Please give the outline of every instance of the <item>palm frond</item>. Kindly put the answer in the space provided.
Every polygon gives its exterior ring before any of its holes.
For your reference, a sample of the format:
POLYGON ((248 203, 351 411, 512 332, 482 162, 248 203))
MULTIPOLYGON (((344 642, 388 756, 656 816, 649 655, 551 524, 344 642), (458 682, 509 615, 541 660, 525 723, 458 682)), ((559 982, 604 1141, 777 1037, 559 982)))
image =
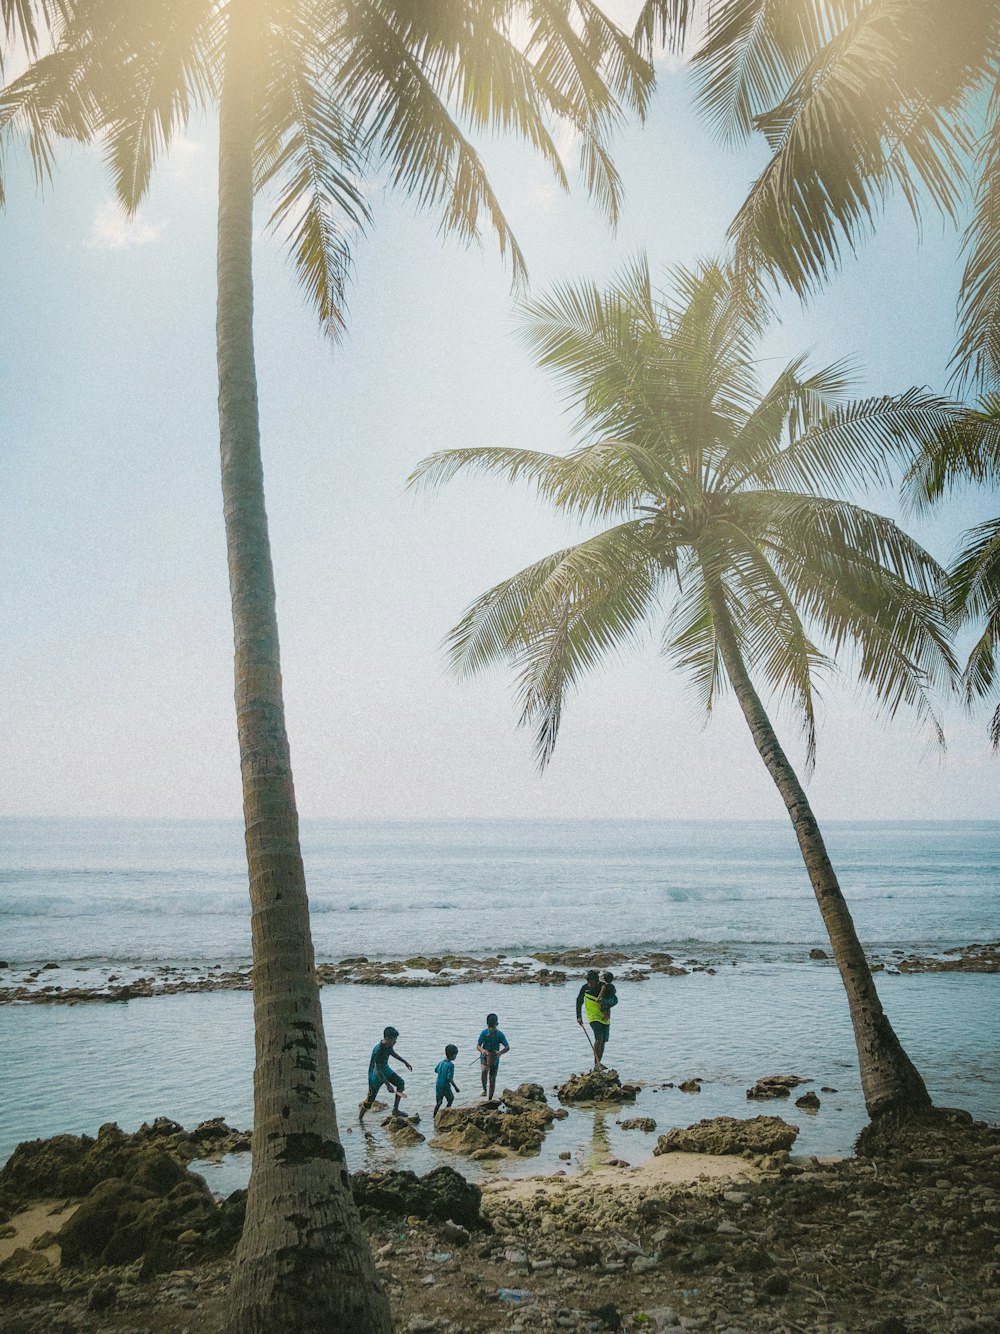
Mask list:
POLYGON ((961 551, 948 577, 948 601, 951 614, 960 621, 980 617, 988 623, 1000 617, 1000 518, 978 525, 965 534, 961 551))
POLYGON ((892 717, 904 703, 937 725, 930 692, 953 681, 956 668, 945 611, 940 598, 945 572, 922 547, 891 520, 843 501, 792 494, 764 493, 751 502, 766 507, 772 518, 765 542, 804 615, 816 626, 834 657, 845 653, 854 659, 857 676, 892 717))
POLYGON ((0 0, 0 20, 3 30, 3 40, 0 44, 0 75, 4 70, 6 57, 10 49, 19 50, 30 57, 36 57, 44 39, 53 35, 66 15, 67 5, 63 0, 0 0))
POLYGON ((441 486, 462 471, 476 471, 498 476, 512 483, 524 479, 534 486, 538 494, 561 511, 570 513, 584 520, 616 517, 635 509, 653 488, 648 479, 651 474, 656 482, 656 461, 628 442, 604 441, 580 449, 567 456, 550 455, 543 452, 500 447, 480 447, 442 451, 424 458, 408 479, 408 487, 441 486))
POLYGON ((855 248, 894 187, 902 192, 918 221, 927 202, 954 220, 964 199, 966 166, 974 145, 965 114, 969 100, 986 80, 997 41, 1000 16, 978 0, 887 0, 866 6, 805 66, 782 101, 755 122, 772 147, 772 158, 754 184, 731 227, 737 268, 761 271, 781 278, 802 296, 840 262, 843 247, 855 248))
POLYGON ((806 765, 811 771, 816 758, 816 724, 813 682, 816 671, 832 665, 808 637, 798 611, 782 579, 769 560, 766 547, 758 542, 754 533, 745 533, 736 522, 724 521, 712 538, 724 548, 706 559, 706 547, 699 548, 699 558, 717 571, 707 577, 716 579, 723 570, 722 583, 728 594, 726 600, 740 655, 750 674, 763 682, 769 692, 779 700, 788 703, 800 721, 806 740, 806 765))
POLYGON ((859 14, 867 0, 723 0, 712 7, 708 37, 692 58, 700 102, 708 120, 722 139, 729 142, 750 137, 758 118, 782 101, 789 87, 831 39, 859 14))
POLYGON ((793 436, 785 447, 760 462, 750 476, 762 485, 804 489, 816 492, 868 487, 897 480, 899 468, 911 465, 918 455, 954 427, 963 412, 959 404, 915 387, 900 395, 872 397, 830 407, 821 404, 801 434, 793 436))
POLYGON ((328 336, 337 337, 342 332, 353 235, 364 227, 370 218, 363 186, 364 163, 360 155, 358 126, 346 119, 323 78, 322 52, 312 50, 308 34, 291 34, 286 30, 274 34, 262 66, 265 82, 260 94, 256 164, 256 189, 276 188, 277 196, 270 218, 270 227, 284 234, 298 279, 328 336))
POLYGON ((675 53, 682 51, 692 26, 697 7, 696 0, 645 0, 634 29, 633 40, 639 50, 650 53, 658 43, 675 53))
POLYGON ((965 263, 959 297, 959 336, 952 360, 953 379, 959 390, 967 390, 974 386, 982 391, 1000 392, 1000 203, 1000 91, 995 90, 990 100, 989 127, 979 147, 975 208, 964 237, 965 263))
POLYGON ((633 520, 539 561, 477 599, 446 638, 451 665, 461 673, 475 672, 504 659, 514 665, 521 724, 535 728, 535 753, 540 769, 550 761, 555 746, 566 696, 582 676, 609 655, 634 642, 650 612, 661 577, 660 566, 650 558, 647 521, 633 520))
POLYGON ((349 116, 365 129, 364 150, 379 155, 388 169, 392 183, 416 201, 418 207, 439 210, 442 229, 469 243, 479 238, 484 213, 495 234, 502 255, 510 255, 515 286, 525 283, 527 273, 524 257, 492 187, 479 156, 443 100, 443 91, 437 88, 415 52, 407 44, 405 31, 400 31, 378 4, 353 4, 353 22, 345 31, 344 50, 331 74, 332 85, 349 116))
POLYGON ((903 495, 909 506, 920 511, 961 483, 972 482, 984 485, 995 485, 1000 476, 1000 396, 986 396, 975 409, 956 405, 923 443, 921 451, 909 466, 903 480, 903 495))

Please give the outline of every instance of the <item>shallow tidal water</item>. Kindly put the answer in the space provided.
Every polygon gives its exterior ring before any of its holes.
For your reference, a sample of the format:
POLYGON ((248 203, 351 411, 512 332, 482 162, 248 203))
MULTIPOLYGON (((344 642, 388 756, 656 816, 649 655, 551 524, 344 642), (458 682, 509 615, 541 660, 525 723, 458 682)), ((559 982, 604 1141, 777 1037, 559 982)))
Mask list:
MULTIPOLYGON (((660 1132, 716 1115, 779 1114, 800 1127, 796 1154, 846 1154, 866 1121, 846 1000, 833 964, 730 964, 719 971, 622 985, 606 1060, 626 1080, 644 1084, 637 1102, 619 1112, 576 1109, 550 1129, 540 1156, 485 1167, 423 1145, 397 1151, 376 1114, 368 1114, 368 1140, 355 1122, 371 1047, 389 1022, 400 1030, 398 1048, 412 1063, 404 1109, 421 1115, 421 1130, 430 1137, 435 1066, 447 1041, 458 1044, 459 1104, 480 1093, 475 1041, 487 1011, 495 1009, 512 1048, 501 1067, 498 1088, 539 1081, 554 1099, 554 1087, 589 1064, 591 1051, 573 1016, 577 983, 548 987, 478 983, 442 988, 327 986, 322 994, 335 1094, 350 1168, 400 1166, 422 1173, 445 1161, 472 1175, 523 1175, 576 1167, 612 1155, 635 1163, 651 1156, 657 1135, 621 1130, 616 1120, 633 1115, 652 1116, 660 1132), (744 1092, 757 1078, 780 1072, 810 1078, 809 1088, 833 1087, 815 1115, 794 1108, 794 1101, 748 1103, 744 1092), (700 1095, 659 1087, 697 1076, 705 1080, 700 1095)), ((253 1024, 250 994, 218 992, 145 999, 110 1005, 0 1007, 0 1164, 20 1141, 65 1132, 94 1134, 103 1122, 114 1120, 128 1131, 161 1114, 190 1126, 218 1114, 240 1128, 252 1125, 253 1024)), ((877 979, 887 1012, 938 1104, 964 1107, 983 1120, 1000 1121, 1000 1072, 995 1041, 997 977, 987 975, 930 973, 877 979)), ((214 1189, 223 1194, 245 1183, 250 1161, 245 1156, 203 1169, 214 1189)))

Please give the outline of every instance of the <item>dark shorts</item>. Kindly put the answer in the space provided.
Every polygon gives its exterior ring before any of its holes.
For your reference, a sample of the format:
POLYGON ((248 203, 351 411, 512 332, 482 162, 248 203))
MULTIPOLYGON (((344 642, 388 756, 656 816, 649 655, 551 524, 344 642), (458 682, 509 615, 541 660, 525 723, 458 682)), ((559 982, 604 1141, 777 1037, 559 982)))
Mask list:
POLYGON ((490 1068, 496 1068, 499 1066, 500 1054, 497 1052, 482 1052, 480 1056, 481 1065, 490 1068))
POLYGON ((437 1103, 446 1102, 449 1107, 453 1105, 454 1101, 454 1093, 450 1085, 436 1088, 436 1099, 437 1103))
POLYGON ((590 1025, 594 1033, 596 1039, 603 1041, 606 1044, 609 1039, 610 1033, 610 1025, 599 1021, 591 1021, 590 1025))
POLYGON ((405 1083, 403 1078, 390 1068, 385 1070, 372 1072, 369 1076, 369 1088, 370 1096, 374 1098, 383 1084, 392 1086, 401 1092, 405 1089, 405 1083))

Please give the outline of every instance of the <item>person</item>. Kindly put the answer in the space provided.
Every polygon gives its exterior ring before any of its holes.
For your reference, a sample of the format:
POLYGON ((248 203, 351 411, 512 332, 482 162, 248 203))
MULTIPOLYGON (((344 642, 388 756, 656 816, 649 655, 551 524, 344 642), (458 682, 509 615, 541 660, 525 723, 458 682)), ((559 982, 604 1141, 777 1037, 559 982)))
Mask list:
POLYGON ((391 1115, 400 1117, 399 1104, 404 1095, 405 1083, 402 1077, 387 1064, 390 1058, 399 1059, 411 1072, 413 1068, 403 1055, 394 1050, 395 1044, 399 1036, 398 1030, 390 1026, 384 1029, 382 1039, 372 1050, 368 1072, 368 1095, 359 1107, 359 1121, 363 1121, 364 1116, 374 1103, 380 1088, 384 1084, 393 1088, 394 1102, 391 1115))
POLYGON ((500 1057, 509 1051, 510 1047, 504 1034, 498 1027, 498 1017, 494 1012, 486 1016, 486 1027, 480 1034, 477 1045, 480 1056, 482 1087, 483 1095, 492 1100, 494 1096, 500 1057))
POLYGON ((459 1050, 453 1043, 445 1046, 445 1059, 435 1067, 436 1081, 436 1100, 433 1114, 435 1119, 442 1105, 445 1100, 450 1108, 454 1102, 454 1093, 461 1091, 454 1080, 455 1068, 454 1062, 459 1050))
POLYGON ((610 1025, 610 1010, 617 1004, 618 1000, 613 974, 609 971, 599 972, 600 990, 596 999, 602 1011, 602 1020, 605 1024, 610 1025))
POLYGON ((595 968, 587 971, 585 982, 576 996, 576 1021, 586 1031, 582 1017, 584 1012, 594 1034, 592 1046, 595 1070, 603 1068, 602 1059, 610 1034, 611 1007, 618 1001, 612 975, 609 995, 607 982, 602 982, 602 976, 595 968))

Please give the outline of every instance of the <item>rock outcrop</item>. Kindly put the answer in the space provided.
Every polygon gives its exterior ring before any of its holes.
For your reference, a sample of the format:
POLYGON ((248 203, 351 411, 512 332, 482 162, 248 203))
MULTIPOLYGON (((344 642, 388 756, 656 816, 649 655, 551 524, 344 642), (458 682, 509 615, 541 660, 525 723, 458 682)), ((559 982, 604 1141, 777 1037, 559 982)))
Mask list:
POLYGON ((559 1088, 557 1095, 560 1102, 574 1104, 618 1104, 635 1101, 640 1089, 639 1085, 623 1084, 616 1070, 593 1069, 582 1074, 574 1075, 559 1088))
POLYGON ((546 1132, 552 1121, 567 1115, 562 1109, 552 1108, 547 1102, 543 1088, 537 1084, 523 1084, 515 1090, 505 1089, 500 1099, 464 1107, 444 1108, 437 1117, 435 1134, 430 1146, 466 1154, 477 1159, 501 1157, 509 1153, 527 1155, 540 1150, 546 1132))
POLYGON ((751 1119, 739 1119, 725 1116, 701 1121, 685 1129, 675 1128, 659 1138, 654 1154, 659 1155, 671 1152, 687 1152, 752 1156, 773 1154, 791 1148, 799 1132, 798 1127, 790 1124, 778 1117, 759 1116, 751 1119))

